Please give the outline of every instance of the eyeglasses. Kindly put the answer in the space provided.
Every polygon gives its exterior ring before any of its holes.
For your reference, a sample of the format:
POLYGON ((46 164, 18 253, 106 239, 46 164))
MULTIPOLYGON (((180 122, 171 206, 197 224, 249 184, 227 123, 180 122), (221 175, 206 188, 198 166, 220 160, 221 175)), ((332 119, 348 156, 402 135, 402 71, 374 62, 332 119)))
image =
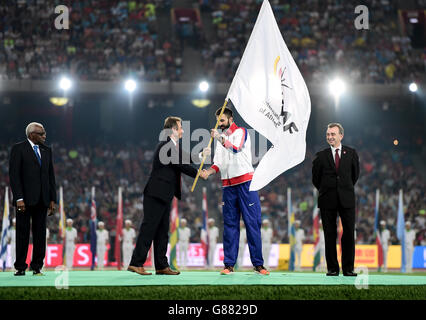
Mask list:
POLYGON ((40 136, 45 136, 46 134, 46 132, 32 132, 40 136))

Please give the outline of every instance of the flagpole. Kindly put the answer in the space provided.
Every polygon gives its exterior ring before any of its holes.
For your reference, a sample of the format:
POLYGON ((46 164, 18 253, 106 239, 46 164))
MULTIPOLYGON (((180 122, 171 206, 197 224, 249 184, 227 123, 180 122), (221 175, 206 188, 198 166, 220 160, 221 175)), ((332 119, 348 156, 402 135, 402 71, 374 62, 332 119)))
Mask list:
POLYGON ((62 258, 63 256, 62 265, 66 267, 66 237, 65 239, 66 233, 66 222, 64 209, 63 194, 63 188, 64 187, 60 186, 59 191, 59 202, 60 222, 60 231, 62 239, 62 258))
POLYGON ((6 268, 7 256, 7 236, 9 229, 10 225, 9 214, 10 216, 9 199, 9 190, 7 186, 6 185, 5 190, 4 212, 3 214, 2 227, 0 237, 0 257, 3 261, 2 271, 4 272, 6 268))
POLYGON ((202 203, 203 219, 203 225, 204 235, 205 239, 203 239, 203 234, 201 234, 201 241, 203 246, 204 252, 205 267, 209 266, 208 254, 209 248, 209 240, 208 236, 209 232, 208 233, 209 228, 208 223, 208 207, 207 200, 206 187, 202 187, 203 197, 202 203))
POLYGON ((321 255, 319 245, 319 240, 320 236, 319 229, 319 215, 317 205, 317 192, 315 188, 313 188, 313 202, 314 206, 313 211, 313 237, 314 245, 313 266, 313 271, 316 271, 317 266, 321 263, 321 255))
POLYGON ((90 229, 90 250, 92 254, 91 269, 92 272, 95 268, 96 248, 97 241, 96 236, 96 222, 97 218, 96 213, 95 190, 95 186, 92 186, 91 193, 91 208, 90 229))
POLYGON ((290 271, 294 271, 295 256, 294 247, 295 238, 293 233, 294 229, 293 226, 294 220, 294 216, 292 207, 291 194, 291 188, 287 188, 287 197, 288 217, 288 234, 289 238, 290 254, 288 270, 290 271))
POLYGON ((123 216, 123 210, 122 191, 122 187, 118 187, 118 202, 116 228, 115 249, 115 257, 117 264, 117 269, 121 271, 121 254, 120 239, 122 234, 123 216))
POLYGON ((401 272, 404 273, 406 272, 406 252, 405 243, 405 221, 403 205, 403 191, 401 188, 399 191, 398 209, 397 220, 397 236, 400 241, 401 249, 401 272))
MULTIPOLYGON (((203 158, 199 168, 195 179, 192 186, 191 191, 192 193, 194 190, 196 185, 200 174, 206 158, 206 156, 203 152, 203 158)), ((219 124, 220 119, 224 111, 226 106, 227 106, 228 100, 225 99, 225 101, 222 107, 221 111, 219 115, 214 129, 216 130, 219 124)), ((207 148, 210 148, 211 144, 213 140, 213 137, 211 137, 208 145, 207 148)))
POLYGON ((379 208, 380 194, 380 190, 376 188, 375 203, 375 228, 374 226, 375 232, 376 244, 377 248, 378 268, 378 272, 381 272, 381 268, 383 263, 383 245, 381 242, 381 236, 379 226, 379 208))
POLYGON ((288 228, 289 242, 290 244, 290 240, 291 224, 291 188, 287 188, 287 199, 288 217, 288 228))

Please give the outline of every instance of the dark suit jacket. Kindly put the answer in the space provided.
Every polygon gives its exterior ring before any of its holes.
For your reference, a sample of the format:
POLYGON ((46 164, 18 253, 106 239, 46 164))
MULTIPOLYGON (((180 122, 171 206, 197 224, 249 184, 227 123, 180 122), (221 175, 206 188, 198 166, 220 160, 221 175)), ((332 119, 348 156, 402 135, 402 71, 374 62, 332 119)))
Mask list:
MULTIPOLYGON (((197 170, 189 164, 183 164, 182 157, 185 161, 180 143, 177 144, 179 152, 171 139, 168 136, 167 141, 163 141, 158 144, 154 153, 152 170, 148 181, 144 190, 144 194, 156 198, 160 199, 169 204, 175 195, 180 201, 181 197, 181 173, 183 173, 194 178, 197 176, 197 170)), ((189 161, 191 159, 187 157, 189 161)))
POLYGON ((312 181, 314 186, 319 190, 318 205, 319 208, 328 209, 336 209, 339 202, 343 208, 355 208, 355 197, 354 186, 358 179, 359 175, 359 159, 355 150, 346 146, 342 145, 341 157, 338 172, 336 169, 334 160, 331 148, 329 147, 317 153, 315 159, 313 160, 312 175, 312 181))
POLYGON ((33 206, 38 204, 41 198, 44 205, 48 207, 51 201, 56 202, 56 187, 51 148, 41 144, 39 148, 41 155, 41 166, 40 166, 34 151, 27 139, 14 145, 11 150, 9 166, 9 175, 11 188, 13 195, 13 205, 16 206, 16 200, 23 199, 26 206, 33 206))

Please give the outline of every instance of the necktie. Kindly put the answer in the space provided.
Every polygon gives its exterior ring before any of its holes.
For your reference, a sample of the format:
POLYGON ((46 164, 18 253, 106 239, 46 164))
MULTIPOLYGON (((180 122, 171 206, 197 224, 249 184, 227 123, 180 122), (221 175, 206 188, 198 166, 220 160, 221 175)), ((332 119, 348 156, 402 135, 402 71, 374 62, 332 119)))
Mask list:
POLYGON ((336 149, 335 154, 335 160, 336 172, 339 168, 340 161, 339 152, 338 154, 339 149, 336 149))
POLYGON ((38 161, 40 166, 41 166, 41 160, 40 156, 38 152, 38 147, 39 147, 38 145, 34 145, 34 146, 33 148, 38 161))

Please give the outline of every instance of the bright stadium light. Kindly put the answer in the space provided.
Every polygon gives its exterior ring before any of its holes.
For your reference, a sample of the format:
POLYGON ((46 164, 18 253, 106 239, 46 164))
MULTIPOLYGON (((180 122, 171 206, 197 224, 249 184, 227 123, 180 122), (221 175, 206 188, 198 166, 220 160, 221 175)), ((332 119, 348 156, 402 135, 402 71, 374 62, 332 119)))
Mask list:
POLYGON ((332 95, 333 95, 336 109, 339 107, 340 102, 340 98, 342 94, 346 91, 346 86, 345 82, 341 79, 340 78, 336 78, 329 82, 329 90, 332 95))
POLYGON ((415 92, 417 92, 418 88, 417 84, 414 82, 412 82, 409 86, 409 90, 414 93, 415 92))
POLYGON ((132 93, 136 88, 136 83, 133 79, 129 79, 125 81, 125 89, 130 93, 132 93))
POLYGON ((336 78, 329 83, 329 89, 331 94, 336 97, 340 97, 346 90, 346 84, 341 79, 337 78, 336 78))
POLYGON ((201 81, 199 84, 199 90, 202 92, 207 92, 209 88, 209 83, 206 81, 201 81))
POLYGON ((129 107, 132 108, 133 106, 133 93, 136 89, 137 85, 136 81, 130 78, 125 81, 124 86, 125 90, 130 94, 128 94, 129 100, 129 107))
POLYGON ((67 91, 71 88, 72 84, 72 81, 68 78, 66 77, 62 77, 60 80, 59 85, 60 89, 64 90, 62 91, 67 91))

